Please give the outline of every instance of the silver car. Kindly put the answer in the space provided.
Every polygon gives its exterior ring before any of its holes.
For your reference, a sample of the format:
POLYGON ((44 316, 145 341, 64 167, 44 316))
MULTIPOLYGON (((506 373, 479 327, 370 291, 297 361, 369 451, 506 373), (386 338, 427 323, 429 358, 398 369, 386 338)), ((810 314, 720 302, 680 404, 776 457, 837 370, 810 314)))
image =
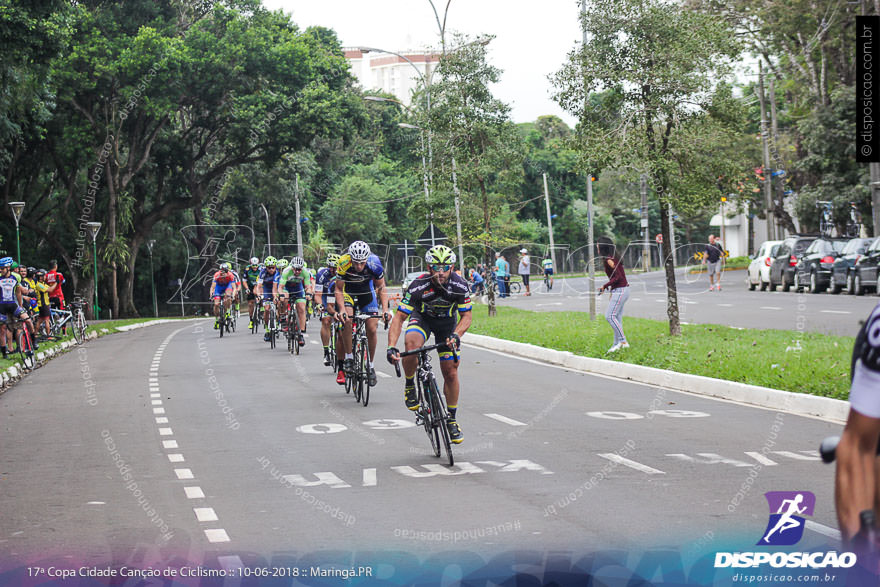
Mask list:
POLYGON ((748 268, 748 281, 749 289, 753 291, 759 284, 761 291, 765 291, 769 285, 770 281, 770 268, 774 257, 783 241, 774 240, 772 241, 765 241, 761 246, 758 252, 753 258, 748 268))

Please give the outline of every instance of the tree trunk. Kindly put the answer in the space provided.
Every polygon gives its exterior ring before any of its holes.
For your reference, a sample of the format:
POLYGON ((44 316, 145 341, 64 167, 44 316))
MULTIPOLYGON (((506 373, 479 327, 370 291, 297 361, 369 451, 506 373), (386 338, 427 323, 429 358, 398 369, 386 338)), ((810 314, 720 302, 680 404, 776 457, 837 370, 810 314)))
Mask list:
POLYGON ((135 271, 135 266, 138 255, 140 243, 143 241, 137 233, 130 243, 130 255, 127 266, 127 272, 122 291, 122 296, 123 310, 127 317, 141 317, 134 303, 133 298, 135 271))
POLYGON ((668 204, 662 196, 660 199, 661 231, 663 238, 662 248, 663 252, 663 264, 665 272, 668 297, 667 302, 667 313, 669 324, 670 335, 675 336, 681 336, 680 317, 677 296, 677 289, 675 275, 675 270, 671 245, 671 235, 669 231, 670 222, 669 224, 670 209, 668 204))
MULTIPOLYGON (((478 177, 478 181, 482 197, 482 201, 484 218, 484 231, 486 236, 485 245, 485 249, 487 261, 487 274, 488 269, 491 265, 493 257, 490 244, 490 216, 489 211, 488 196, 485 183, 482 177, 478 177)), ((497 312, 495 297, 494 292, 491 287, 487 287, 488 312, 488 316, 492 317, 496 316, 497 312)))

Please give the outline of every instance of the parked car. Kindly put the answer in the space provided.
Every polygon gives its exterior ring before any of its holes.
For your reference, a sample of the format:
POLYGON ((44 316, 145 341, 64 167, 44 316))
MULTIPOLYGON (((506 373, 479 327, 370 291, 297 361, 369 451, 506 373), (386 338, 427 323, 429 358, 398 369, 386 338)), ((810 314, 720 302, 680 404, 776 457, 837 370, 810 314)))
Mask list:
POLYGON ((769 285, 770 281, 770 267, 773 259, 783 241, 765 241, 761 246, 748 267, 748 281, 749 289, 754 291, 759 284, 761 291, 765 291, 769 285))
POLYGON ((770 266, 770 290, 775 292, 777 287, 781 286, 786 293, 794 283, 795 268, 800 257, 813 241, 817 239, 818 235, 792 235, 784 239, 777 251, 770 266))
POLYGON ((819 293, 827 289, 831 280, 831 272, 834 262, 842 253, 850 239, 845 237, 820 237, 811 243, 798 260, 794 273, 794 285, 795 291, 799 292, 805 287, 812 293, 819 293))
POLYGON ((878 267, 878 263, 880 263, 880 238, 878 238, 855 263, 853 269, 853 285, 852 292, 856 295, 862 295, 869 290, 877 291, 878 267))
POLYGON ((855 263, 865 252, 875 240, 874 238, 854 238, 849 240, 841 254, 835 261, 832 267, 832 273, 830 289, 829 291, 834 294, 839 294, 845 287, 850 294, 854 293, 853 279, 854 275, 853 268, 855 263))

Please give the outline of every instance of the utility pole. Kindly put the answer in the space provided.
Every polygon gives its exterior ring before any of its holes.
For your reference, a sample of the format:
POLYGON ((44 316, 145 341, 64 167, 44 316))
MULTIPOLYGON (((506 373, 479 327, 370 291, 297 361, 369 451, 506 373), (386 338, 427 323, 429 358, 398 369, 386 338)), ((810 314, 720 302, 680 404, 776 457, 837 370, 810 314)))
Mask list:
POLYGON ((554 269, 558 272, 559 270, 556 262, 554 237, 553 232, 551 211, 550 208, 549 195, 547 179, 547 174, 543 172, 543 180, 548 230, 549 234, 550 254, 554 269))
POLYGON ((593 218, 593 200, 592 185, 593 177, 591 173, 587 178, 588 225, 588 265, 589 287, 589 311, 591 321, 596 319, 595 275, 594 264, 595 266, 595 248, 593 218))
POLYGON ((772 173, 770 167, 770 162, 768 142, 768 134, 765 101, 763 70, 763 64, 759 60, 759 80, 758 97, 760 102, 761 116, 761 135, 763 150, 764 194, 765 192, 765 211, 767 222, 767 240, 774 240, 775 226, 772 197, 772 173))
MULTIPOLYGON (((456 160, 454 156, 452 158, 452 171, 453 187, 455 198, 456 221, 457 237, 459 253, 458 265, 461 270, 464 266, 464 261, 463 246, 461 228, 460 201, 460 193, 457 184, 457 175, 456 160)), ((467 278, 467 276, 462 272, 463 277, 467 278)))
POLYGON ((298 185, 299 175, 297 172, 295 179, 295 204, 296 222, 297 244, 297 256, 302 258, 303 254, 301 223, 300 209, 299 190, 298 185))
POLYGON ((640 194, 641 198, 640 211, 640 225, 642 230, 643 238, 642 265, 645 272, 649 271, 650 265, 650 238, 648 226, 647 179, 645 174, 640 175, 640 194))

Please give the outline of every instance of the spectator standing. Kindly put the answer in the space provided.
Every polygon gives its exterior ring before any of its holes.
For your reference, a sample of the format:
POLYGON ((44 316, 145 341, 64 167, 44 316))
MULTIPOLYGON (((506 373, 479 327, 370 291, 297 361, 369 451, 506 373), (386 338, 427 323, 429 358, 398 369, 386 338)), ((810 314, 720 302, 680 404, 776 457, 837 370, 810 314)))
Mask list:
POLYGON ((499 251, 495 253, 496 259, 495 266, 499 297, 502 298, 508 297, 507 288, 507 280, 509 276, 509 264, 499 251))
POLYGON ((521 277, 526 291, 525 293, 526 297, 531 295, 530 290, 529 278, 530 274, 530 257, 526 248, 520 250, 521 255, 518 267, 518 273, 521 277))
POLYGON ((35 281, 35 288, 38 301, 38 319, 35 327, 37 333, 43 331, 48 338, 50 332, 51 314, 50 299, 51 293, 57 290, 58 285, 57 282, 50 286, 47 282, 47 273, 44 269, 37 270, 35 281))
POLYGON ((62 289, 65 279, 63 275, 57 271, 57 260, 52 259, 49 264, 49 270, 46 276, 46 283, 51 287, 57 283, 57 287, 54 288, 49 295, 50 297, 50 306, 55 309, 61 310, 64 309, 64 295, 62 289))
POLYGON ((610 239, 606 238, 599 241, 599 254, 604 257, 603 262, 603 269, 610 280, 599 289, 599 295, 606 289, 610 290, 610 298, 605 315, 606 319, 614 331, 614 343, 607 353, 612 353, 630 346, 625 337, 622 324, 622 315, 624 306, 630 295, 629 288, 622 261, 610 239))
POLYGON ((705 249, 703 263, 706 265, 710 283, 709 291, 717 290, 721 290, 720 282, 721 278, 721 272, 723 269, 723 255, 724 251, 720 243, 714 235, 709 235, 709 242, 705 249))

